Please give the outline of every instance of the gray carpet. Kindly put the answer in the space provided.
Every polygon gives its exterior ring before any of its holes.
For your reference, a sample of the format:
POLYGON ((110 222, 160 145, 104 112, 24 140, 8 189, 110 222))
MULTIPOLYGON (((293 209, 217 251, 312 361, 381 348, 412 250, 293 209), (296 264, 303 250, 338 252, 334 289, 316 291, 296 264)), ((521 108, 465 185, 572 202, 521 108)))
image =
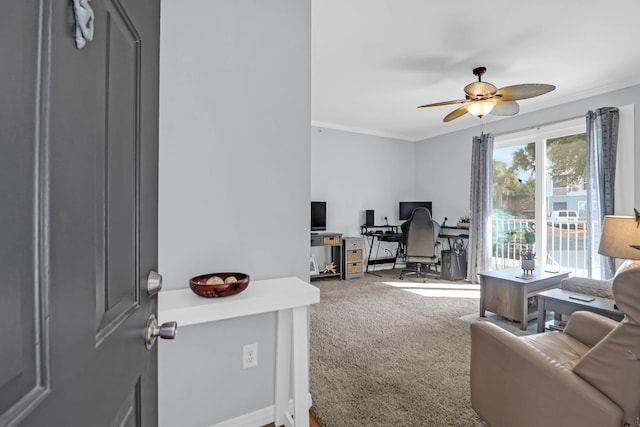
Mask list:
MULTIPOLYGON (((397 280, 398 271, 387 270, 379 272, 383 277, 367 274, 366 278, 345 281, 319 280, 311 283, 320 289, 322 301, 311 308, 310 388, 313 399, 312 411, 323 427, 374 426, 457 426, 470 427, 483 425, 470 407, 469 384, 470 340, 469 323, 478 320, 479 293, 476 286, 468 283, 431 280, 426 285, 414 279, 397 280)), ((511 328, 519 331, 517 322, 511 328)), ((502 319, 489 319, 500 324, 502 319)))

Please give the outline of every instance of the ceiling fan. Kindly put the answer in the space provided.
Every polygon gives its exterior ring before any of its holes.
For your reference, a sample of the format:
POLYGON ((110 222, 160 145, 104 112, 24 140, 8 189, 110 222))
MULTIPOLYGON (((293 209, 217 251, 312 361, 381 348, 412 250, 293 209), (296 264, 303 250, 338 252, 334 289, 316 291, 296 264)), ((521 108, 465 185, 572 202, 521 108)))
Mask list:
POLYGON ((465 99, 440 102, 419 106, 418 108, 430 107, 457 104, 465 104, 448 114, 442 121, 446 122, 450 121, 468 113, 480 118, 487 114, 502 116, 516 115, 519 111, 519 106, 516 100, 526 99, 544 94, 555 89, 555 85, 543 84, 521 84, 509 86, 498 89, 492 84, 481 80, 483 75, 486 71, 486 67, 478 67, 473 70, 473 74, 478 77, 478 81, 471 83, 464 87, 465 95, 465 99))

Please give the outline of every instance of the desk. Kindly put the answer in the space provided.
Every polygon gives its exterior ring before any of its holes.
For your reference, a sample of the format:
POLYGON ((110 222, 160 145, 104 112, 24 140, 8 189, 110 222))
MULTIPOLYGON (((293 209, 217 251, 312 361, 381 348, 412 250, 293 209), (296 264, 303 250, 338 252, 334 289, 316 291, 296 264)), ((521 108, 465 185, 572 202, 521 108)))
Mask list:
MULTIPOLYGON (((160 322, 171 320, 177 321, 179 328, 200 324, 271 312, 277 312, 274 412, 275 424, 299 427, 309 427, 309 412, 308 317, 308 306, 320 301, 319 289, 296 277, 287 277, 274 279, 252 281, 244 292, 224 298, 205 298, 197 296, 189 289, 162 291, 158 294, 158 313, 160 322), (294 418, 288 409, 290 380, 292 374, 294 415, 303 414, 294 418)), ((179 334, 178 339, 167 344, 159 340, 158 362, 159 392, 159 426, 175 426, 178 418, 190 416, 188 411, 211 407, 212 397, 208 395, 190 395, 188 386, 179 387, 180 371, 189 365, 189 354, 179 351, 179 334)), ((203 374, 207 367, 203 367, 203 374)))
POLYGON ((393 233, 397 234, 400 226, 396 225, 383 225, 373 226, 361 225, 361 235, 386 234, 393 233))
POLYGON ((458 239, 465 239, 465 240, 469 238, 469 228, 467 227, 441 225, 440 229, 439 238, 447 240, 448 244, 450 250, 454 249, 453 242, 458 239))
MULTIPOLYGON (((403 234, 398 232, 400 226, 393 225, 369 226, 361 225, 361 235, 371 237, 369 244, 369 251, 367 259, 367 266, 365 271, 367 273, 370 265, 393 263, 393 268, 395 268, 397 258, 400 253, 403 246, 403 234), (375 241, 377 241, 379 246, 380 242, 392 242, 398 244, 394 256, 374 259, 371 258, 375 241)), ((446 239, 450 250, 454 250, 454 242, 458 239, 469 239, 468 227, 448 226, 440 226, 440 232, 438 236, 441 239, 446 239)))
POLYGON ((402 233, 398 233, 399 226, 395 225, 387 225, 373 226, 361 225, 361 234, 364 236, 371 237, 370 241, 366 268, 365 272, 368 272, 369 266, 370 265, 393 263, 393 268, 395 268, 396 261, 402 244, 402 233), (378 249, 381 241, 397 243, 397 245, 394 257, 388 257, 371 259, 373 246, 376 240, 378 243, 378 249))

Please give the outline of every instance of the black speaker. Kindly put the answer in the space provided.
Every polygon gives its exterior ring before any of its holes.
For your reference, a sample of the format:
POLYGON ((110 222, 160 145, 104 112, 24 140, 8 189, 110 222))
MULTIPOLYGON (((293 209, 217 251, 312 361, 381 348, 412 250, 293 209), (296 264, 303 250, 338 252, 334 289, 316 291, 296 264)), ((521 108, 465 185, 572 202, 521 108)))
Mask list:
POLYGON ((366 210, 366 214, 365 225, 368 226, 374 226, 374 210, 366 210))

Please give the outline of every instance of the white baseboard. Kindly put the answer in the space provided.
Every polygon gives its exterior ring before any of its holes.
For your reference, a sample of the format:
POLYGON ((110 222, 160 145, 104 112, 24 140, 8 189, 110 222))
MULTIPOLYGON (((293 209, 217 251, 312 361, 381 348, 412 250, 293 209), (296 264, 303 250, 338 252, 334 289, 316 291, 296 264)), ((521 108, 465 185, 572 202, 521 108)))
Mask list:
POLYGON ((266 425, 274 421, 274 405, 234 418, 215 424, 209 427, 245 427, 252 426, 257 427, 266 425))
MULTIPOLYGON (((274 422, 274 405, 269 406, 250 413, 244 414, 238 417, 232 418, 210 426, 211 427, 259 427, 274 422)), ((293 413, 293 400, 289 400, 288 405, 288 410, 293 413)), ((310 408, 312 403, 311 395, 309 393, 308 398, 308 408, 310 408)))

